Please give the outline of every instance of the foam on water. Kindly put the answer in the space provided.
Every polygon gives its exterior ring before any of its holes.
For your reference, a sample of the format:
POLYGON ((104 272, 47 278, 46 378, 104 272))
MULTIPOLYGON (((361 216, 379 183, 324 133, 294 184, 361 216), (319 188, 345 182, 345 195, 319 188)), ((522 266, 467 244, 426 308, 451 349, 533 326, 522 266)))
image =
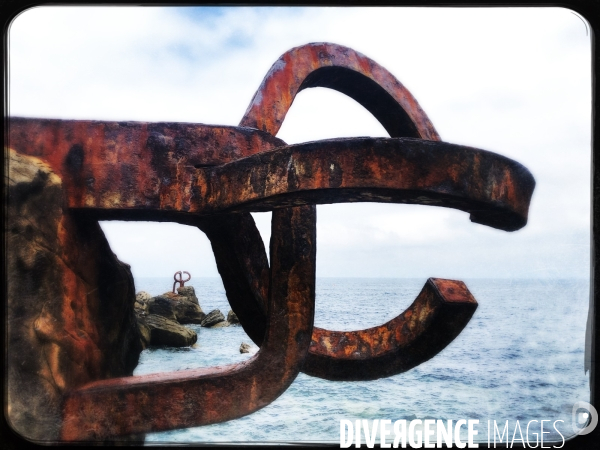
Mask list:
MULTIPOLYGON (((463 332, 437 356, 408 372, 391 377, 367 382, 332 382, 300 374, 288 390, 270 405, 248 416, 221 424, 150 434, 146 438, 147 443, 172 442, 324 442, 339 443, 340 420, 407 419, 479 419, 477 442, 488 440, 487 420, 496 420, 501 427, 508 420, 511 437, 517 420, 523 429, 529 420, 564 420, 555 426, 566 437, 571 436, 572 404, 590 399, 589 377, 584 372, 585 330, 589 298, 589 283, 585 280, 474 280, 464 280, 479 303, 477 311, 463 332)), ((326 278, 317 280, 316 326, 329 329, 348 330, 371 327, 393 318, 410 305, 423 286, 425 279, 361 279, 326 278)), ((235 363, 247 359, 258 350, 240 327, 208 329, 190 325, 198 334, 198 344, 192 348, 175 349, 169 348, 147 349, 142 354, 134 375, 235 363), (239 354, 241 342, 252 343, 253 349, 250 354, 239 354)), ((225 314, 230 310, 220 278, 195 278, 192 283, 205 313, 218 308, 225 314)), ((172 280, 159 278, 146 279, 136 279, 136 289, 156 295, 168 291, 172 280)), ((561 442, 562 438, 550 424, 544 440, 561 442)))

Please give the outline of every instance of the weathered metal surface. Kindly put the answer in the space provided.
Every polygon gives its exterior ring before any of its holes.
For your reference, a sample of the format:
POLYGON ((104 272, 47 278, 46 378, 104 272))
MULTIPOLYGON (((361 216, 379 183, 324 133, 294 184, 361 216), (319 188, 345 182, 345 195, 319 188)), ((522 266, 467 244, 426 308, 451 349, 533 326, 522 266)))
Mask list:
POLYGON ((330 43, 312 43, 291 49, 281 56, 270 69, 253 98, 239 126, 255 128, 276 135, 296 95, 304 89, 314 87, 327 87, 348 95, 370 111, 384 127, 393 138, 403 136, 431 140, 441 140, 429 119, 410 92, 390 73, 374 61, 350 48, 330 43))
POLYGON ((191 276, 189 272, 185 271, 179 271, 174 274, 174 278, 173 289, 172 291, 175 295, 176 291, 176 286, 179 282, 180 287, 184 287, 185 283, 186 282, 190 280, 191 280, 191 276), (187 274, 188 278, 187 279, 183 279, 183 274, 187 274))
POLYGON ((70 393, 65 400, 62 439, 70 441, 103 440, 111 436, 209 424, 229 420, 249 414, 269 404, 286 390, 298 374, 311 342, 314 312, 316 246, 315 206, 304 206, 273 211, 271 258, 271 286, 266 333, 263 345, 257 355, 245 362, 233 365, 208 369, 200 369, 105 380, 88 384, 70 393))
POLYGON ((105 121, 11 118, 9 124, 9 147, 13 148, 44 160, 59 174, 78 171, 102 163, 112 164, 115 180, 131 177, 131 188, 143 191, 145 170, 163 177, 176 177, 177 173, 171 172, 178 167, 217 165, 236 160, 252 154, 285 145, 283 141, 268 133, 252 129, 240 127, 182 123, 111 122, 105 121), (120 166, 122 158, 137 158, 138 169, 131 175, 121 170, 114 170, 120 166), (133 174, 142 176, 141 181, 132 178, 133 174))
MULTIPOLYGON (((62 161, 55 159, 52 166, 60 170, 68 195, 68 206, 73 209, 92 209, 98 219, 147 220, 166 220, 183 221, 176 216, 210 214, 225 212, 268 211, 274 208, 297 205, 365 201, 425 204, 455 208, 470 212, 473 221, 508 231, 519 229, 526 224, 528 207, 535 183, 530 173, 519 163, 494 153, 446 143, 405 138, 357 138, 335 139, 281 147, 216 166, 193 167, 190 161, 203 159, 168 154, 165 158, 158 157, 156 148, 144 141, 114 149, 107 148, 105 136, 91 144, 75 143, 64 153, 62 161), (131 146, 142 151, 130 151, 131 146)), ((36 147, 29 142, 11 138, 11 146, 23 154, 36 154, 36 147)), ((36 120, 20 120, 19 135, 38 127, 36 120)), ((211 148, 219 144, 229 148, 224 137, 216 143, 205 137, 211 148)), ((78 122, 65 122, 69 128, 79 128, 78 122)), ((211 160, 219 159, 216 152, 211 160)))
MULTIPOLYGON (((526 224, 528 207, 534 185, 533 177, 523 166, 507 158, 488 152, 446 143, 402 138, 395 139, 377 138, 351 138, 314 142, 281 148, 242 159, 225 165, 199 170, 196 186, 202 195, 201 199, 190 206, 190 211, 207 212, 252 210, 259 211, 305 203, 317 204, 364 201, 424 204, 456 208, 469 212, 473 221, 509 231, 517 230, 526 224)), ((187 199, 181 202, 188 205, 187 199)))
POLYGON ((86 220, 99 219, 171 221, 199 227, 209 237, 229 302, 249 337, 262 348, 249 363, 215 370, 203 370, 97 382, 71 394, 65 404, 64 439, 75 440, 212 423, 247 414, 271 401, 285 389, 300 369, 309 374, 333 380, 368 380, 403 372, 434 356, 459 334, 478 305, 462 282, 430 278, 412 306, 387 324, 365 330, 337 332, 312 327, 316 212, 314 204, 365 201, 422 204, 449 207, 469 212, 471 221, 511 232, 525 226, 535 182, 529 171, 518 163, 495 153, 441 142, 437 132, 412 95, 390 73, 362 54, 335 44, 318 43, 295 48, 283 55, 268 72, 238 128, 195 124, 71 121, 36 119, 10 119, 9 145, 19 152, 43 158, 62 177, 71 214, 86 220), (335 139, 289 146, 275 137, 297 92, 316 85, 335 89, 357 100, 381 122, 392 138, 335 139), (272 264, 270 268, 262 240, 251 216, 250 211, 273 211, 272 264), (292 345, 292 327, 300 340, 292 345), (292 317, 282 317, 293 309, 292 317))
POLYGON ((310 350, 302 371, 313 376, 339 381, 371 380, 407 371, 433 357, 451 342, 465 327, 477 308, 477 303, 464 284, 459 281, 430 278, 412 305, 401 314, 387 323, 372 328, 349 332, 338 332, 314 328, 310 350))

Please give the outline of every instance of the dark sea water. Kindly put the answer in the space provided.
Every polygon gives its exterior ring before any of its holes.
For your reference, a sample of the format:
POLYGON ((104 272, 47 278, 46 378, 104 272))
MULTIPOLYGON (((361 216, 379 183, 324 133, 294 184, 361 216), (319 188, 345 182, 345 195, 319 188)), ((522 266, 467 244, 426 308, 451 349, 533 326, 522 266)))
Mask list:
MULTIPOLYGON (((530 441, 535 442, 534 431, 540 432, 539 421, 546 419, 544 441, 563 441, 551 424, 557 420, 556 427, 565 438, 572 435, 572 408, 576 401, 590 401, 589 373, 584 372, 585 332, 590 293, 588 280, 543 280, 463 279, 479 304, 477 311, 463 332, 437 356, 406 373, 373 381, 361 382, 332 382, 300 374, 288 390, 270 405, 248 416, 225 423, 189 429, 147 434, 146 443, 259 442, 329 442, 339 444, 341 419, 389 419, 393 422, 399 419, 478 419, 476 442, 488 442, 488 419, 503 427, 508 419, 510 437, 518 421, 523 434, 529 421, 538 420, 530 426, 530 441)), ((336 330, 351 330, 375 326, 396 316, 411 304, 425 283, 426 279, 318 278, 317 282, 315 326, 336 330)), ((193 348, 146 349, 142 354, 134 375, 235 363, 251 357, 258 349, 239 327, 208 329, 190 325, 198 334, 198 344, 193 348), (251 354, 239 354, 242 341, 252 344, 251 354)), ((230 310, 220 278, 195 278, 192 283, 205 313, 218 308, 225 314, 230 310)), ((170 278, 137 278, 135 288, 156 295, 172 289, 170 278)))

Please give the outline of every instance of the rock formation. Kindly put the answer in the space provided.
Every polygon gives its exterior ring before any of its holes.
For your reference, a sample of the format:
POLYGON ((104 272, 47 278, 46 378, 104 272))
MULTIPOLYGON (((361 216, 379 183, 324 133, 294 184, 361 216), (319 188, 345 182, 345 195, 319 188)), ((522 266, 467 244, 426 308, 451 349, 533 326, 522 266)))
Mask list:
POLYGON ((206 315, 200 307, 198 299, 192 286, 186 286, 177 288, 178 294, 170 297, 172 301, 177 321, 181 324, 200 324, 206 315))
POLYGON ((236 325, 240 324, 239 320, 236 314, 231 310, 230 310, 227 316, 227 322, 231 325, 236 325))
POLYGON ((206 314, 201 310, 199 306, 189 301, 184 298, 177 300, 173 300, 173 306, 177 321, 181 324, 201 324, 202 320, 205 318, 206 314))
POLYGON ((181 290, 179 294, 174 294, 170 292, 148 299, 148 312, 152 314, 156 314, 164 317, 170 320, 176 321, 181 324, 200 324, 206 315, 200 307, 193 287, 187 286, 183 288, 178 288, 181 290))
POLYGON ((150 337, 148 341, 150 346, 162 346, 181 347, 193 345, 197 340, 197 334, 192 330, 181 325, 175 321, 171 320, 159 315, 153 314, 139 314, 138 323, 142 324, 140 328, 145 327, 149 329, 150 337))
POLYGON ((249 352, 251 348, 252 347, 248 344, 243 342, 242 343, 239 350, 241 354, 242 353, 249 353, 249 352))
POLYGON ((187 297, 189 301, 190 301, 198 305, 199 305, 199 302, 194 289, 192 286, 185 286, 183 287, 178 287, 177 290, 178 294, 183 297, 187 297))
POLYGON ((6 344, 7 378, 6 416, 11 427, 22 436, 33 441, 53 441, 58 439, 61 422, 60 406, 62 394, 67 390, 95 380, 131 375, 137 364, 142 346, 134 312, 135 295, 133 279, 128 265, 120 262, 112 252, 98 223, 64 209, 64 197, 61 179, 40 159, 20 155, 10 149, 5 181, 7 190, 6 266, 7 286, 7 339, 6 344))
POLYGON ((136 297, 134 306, 136 310, 136 311, 145 312, 147 312, 148 308, 148 302, 152 297, 148 292, 142 291, 136 295, 136 297))
POLYGON ((139 329, 141 341, 143 349, 147 348, 151 346, 151 331, 150 327, 146 323, 145 318, 147 315, 147 313, 139 312, 136 309, 136 315, 137 325, 139 329))
POLYGON ((172 321, 178 321, 175 314, 173 302, 168 297, 164 295, 160 295, 152 298, 148 302, 148 314, 158 315, 172 321))
POLYGON ((221 327, 230 325, 226 321, 225 316, 224 318, 223 314, 217 309, 208 313, 202 321, 201 324, 202 327, 217 327, 217 326, 221 327))
POLYGON ((139 292, 136 297, 136 315, 144 349, 150 346, 172 346, 176 347, 189 346, 195 343, 198 335, 191 329, 181 326, 183 324, 200 324, 206 315, 201 309, 193 286, 178 287, 178 295, 170 292, 154 297, 143 291, 139 292))

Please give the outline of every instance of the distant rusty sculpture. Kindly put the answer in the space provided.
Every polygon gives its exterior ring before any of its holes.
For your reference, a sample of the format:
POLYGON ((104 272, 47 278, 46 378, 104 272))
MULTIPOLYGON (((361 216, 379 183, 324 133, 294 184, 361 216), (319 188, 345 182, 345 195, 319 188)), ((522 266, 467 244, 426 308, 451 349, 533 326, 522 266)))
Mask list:
POLYGON ((176 291, 176 286, 179 282, 180 287, 184 287, 185 283, 186 282, 190 280, 191 280, 191 276, 189 272, 185 271, 179 271, 174 274, 174 278, 173 289, 172 291, 175 295, 176 291), (187 274, 188 275, 188 279, 183 279, 183 274, 187 274), (179 278, 176 277, 179 275, 179 278))
POLYGON ((525 226, 535 182, 529 171, 517 162, 491 152, 442 142, 430 121, 411 94, 393 75, 370 59, 346 47, 327 43, 314 43, 288 50, 269 70, 238 127, 180 123, 103 122, 12 118, 10 122, 10 148, 45 160, 63 180, 69 208, 89 220, 138 220, 169 221, 199 227, 209 238, 231 307, 248 335, 262 349, 245 363, 225 367, 102 380, 81 387, 65 396, 62 436, 65 440, 105 439, 111 436, 216 423, 249 414, 276 399, 300 372, 332 380, 369 380, 404 372, 435 356, 462 331, 478 305, 462 281, 430 278, 411 306, 394 319, 378 327, 350 332, 331 331, 313 327, 316 248, 316 204, 362 201, 432 205, 468 211, 471 221, 511 232, 525 226), (290 145, 275 137, 296 95, 304 89, 319 86, 345 93, 369 110, 390 134, 391 138, 345 138, 290 145), (272 211, 271 265, 250 212, 272 211))

